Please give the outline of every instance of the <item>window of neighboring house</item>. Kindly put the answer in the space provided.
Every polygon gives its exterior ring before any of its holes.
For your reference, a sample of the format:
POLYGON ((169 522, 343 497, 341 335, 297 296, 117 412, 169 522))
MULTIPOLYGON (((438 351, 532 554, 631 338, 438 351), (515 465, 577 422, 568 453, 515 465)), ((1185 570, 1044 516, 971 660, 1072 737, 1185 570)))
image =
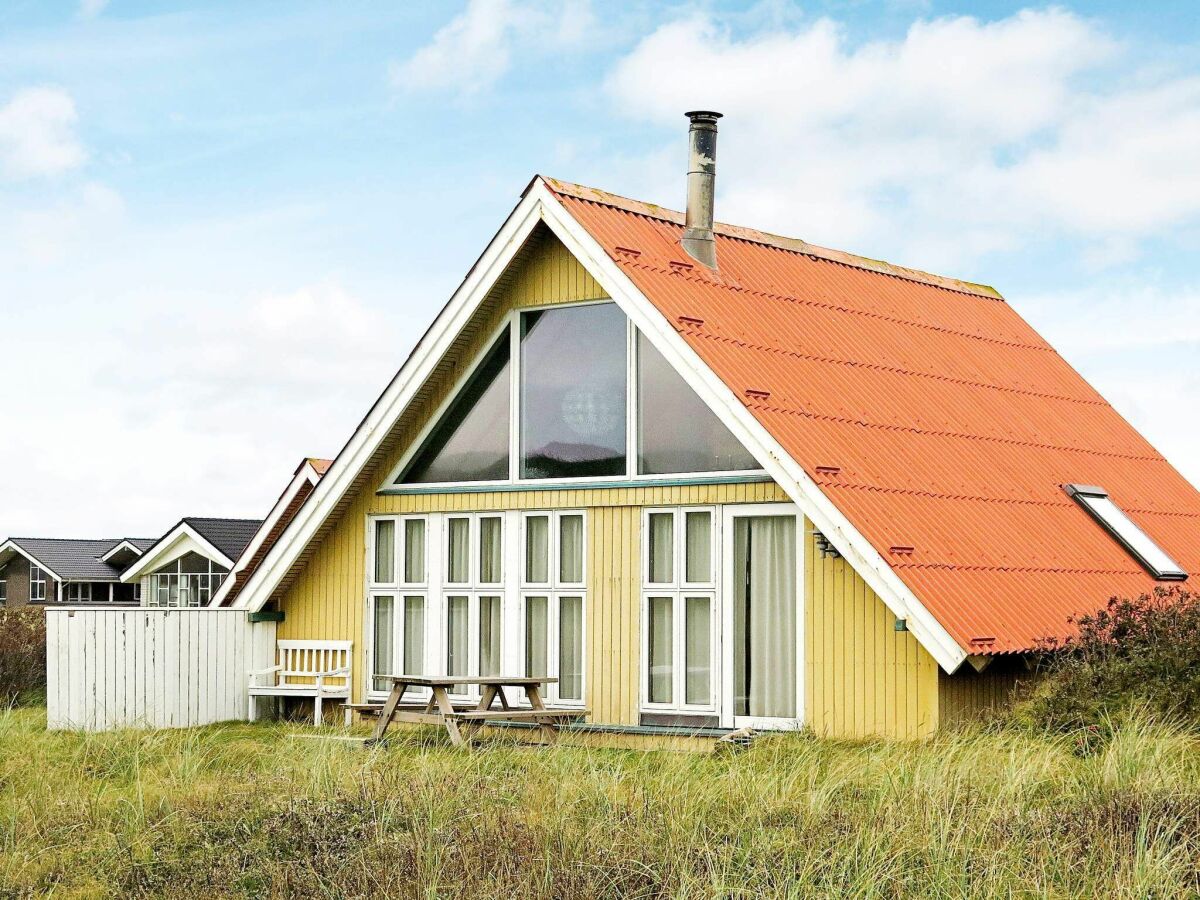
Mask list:
POLYGON ((565 704, 582 703, 584 695, 584 614, 586 595, 584 515, 581 511, 555 512, 527 512, 522 518, 521 587, 521 637, 524 674, 556 677, 559 681, 546 685, 547 699, 565 704))
POLYGON ((716 594, 714 509, 708 508, 649 509, 644 513, 642 577, 643 664, 642 681, 643 708, 653 711, 712 712, 716 707, 714 668, 716 657, 716 594))
POLYGON ((65 597, 68 602, 90 602, 92 599, 92 587, 91 583, 69 583, 65 585, 65 597))
POLYGON ((150 606, 167 607, 206 607, 228 573, 228 569, 192 551, 161 568, 149 576, 146 604, 150 606))
POLYGON ((140 603, 142 598, 142 583, 140 580, 133 583, 133 601, 136 603, 140 603))
POLYGON ((1126 551, 1155 578, 1161 580, 1183 580, 1187 578, 1187 572, 1169 556, 1119 507, 1113 502, 1104 488, 1094 486, 1067 484, 1064 488, 1126 551))
POLYGON ((5 577, 0 577, 0 605, 6 605, 7 601, 7 581, 5 577))
POLYGON ((386 676, 398 674, 426 675, 426 615, 429 597, 426 547, 427 523, 424 517, 388 517, 372 519, 371 578, 368 606, 371 683, 373 691, 382 692, 390 691, 391 683, 386 676))
POLYGON ((47 581, 44 571, 38 566, 31 564, 30 568, 29 583, 29 598, 30 602, 46 601, 47 589, 47 581))

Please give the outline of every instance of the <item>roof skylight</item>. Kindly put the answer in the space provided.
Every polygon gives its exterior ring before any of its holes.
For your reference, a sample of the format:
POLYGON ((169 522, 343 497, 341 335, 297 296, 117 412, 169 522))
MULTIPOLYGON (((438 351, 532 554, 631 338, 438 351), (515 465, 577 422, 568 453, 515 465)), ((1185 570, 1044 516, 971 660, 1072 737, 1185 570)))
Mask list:
POLYGON ((1135 523, 1112 501, 1105 489, 1096 486, 1068 484, 1063 488, 1074 499, 1132 555, 1153 577, 1159 580, 1185 580, 1188 574, 1173 560, 1135 523))

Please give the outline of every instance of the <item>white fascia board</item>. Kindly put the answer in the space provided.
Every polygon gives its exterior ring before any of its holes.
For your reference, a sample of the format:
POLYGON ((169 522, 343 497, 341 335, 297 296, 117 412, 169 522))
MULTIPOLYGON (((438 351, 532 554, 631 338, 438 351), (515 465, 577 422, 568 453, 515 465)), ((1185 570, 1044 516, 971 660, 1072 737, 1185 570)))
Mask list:
POLYGON ((309 497, 238 595, 233 607, 256 611, 262 608, 293 564, 352 485, 358 475, 479 306, 541 218, 542 194, 533 188, 526 193, 370 411, 309 497))
POLYGON ((123 540, 108 551, 101 557, 101 561, 108 562, 110 558, 119 552, 124 549, 128 549, 134 552, 139 557, 143 555, 143 551, 131 542, 127 540, 123 540))
POLYGON ((306 483, 315 485, 321 477, 307 460, 299 469, 262 524, 231 569, 230 575, 223 580, 221 586, 211 599, 209 606, 214 607, 220 606, 233 587, 235 580, 234 576, 243 570, 261 547, 266 538, 275 527, 286 508, 291 503, 300 487, 306 483))
POLYGON ((908 629, 947 673, 953 673, 968 656, 869 542, 858 531, 798 464, 644 295, 579 222, 561 204, 540 180, 530 193, 543 205, 543 220, 671 364, 682 375, 804 513, 878 595, 893 614, 905 620, 908 629))
POLYGON ((154 545, 128 569, 120 575, 121 583, 129 583, 150 572, 177 559, 190 551, 194 551, 227 568, 231 568, 234 562, 185 522, 181 522, 154 545))
POLYGON ((56 582, 65 582, 66 580, 11 539, 0 545, 0 553, 7 551, 12 551, 18 554, 34 565, 35 565, 51 576, 56 582))

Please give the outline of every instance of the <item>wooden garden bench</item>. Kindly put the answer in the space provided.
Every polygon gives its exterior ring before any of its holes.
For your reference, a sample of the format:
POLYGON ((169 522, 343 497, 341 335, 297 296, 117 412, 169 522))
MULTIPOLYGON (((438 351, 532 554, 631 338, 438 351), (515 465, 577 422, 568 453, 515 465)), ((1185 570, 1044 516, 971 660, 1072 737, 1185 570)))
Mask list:
POLYGON ((278 663, 270 668, 249 672, 249 720, 257 720, 257 700, 261 697, 293 697, 312 698, 314 707, 314 724, 320 725, 322 721, 323 703, 327 700, 348 702, 351 695, 351 659, 352 641, 280 640, 276 646, 278 663))

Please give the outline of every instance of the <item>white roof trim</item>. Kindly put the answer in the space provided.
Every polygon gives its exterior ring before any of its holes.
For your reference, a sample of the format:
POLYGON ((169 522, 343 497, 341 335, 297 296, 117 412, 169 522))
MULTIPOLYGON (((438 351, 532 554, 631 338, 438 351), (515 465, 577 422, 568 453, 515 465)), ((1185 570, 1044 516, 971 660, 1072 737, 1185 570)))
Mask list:
POLYGON ((541 218, 542 195, 533 189, 526 193, 395 376, 320 481, 309 498, 242 589, 233 606, 257 611, 269 600, 275 588, 351 485, 457 336, 470 319, 541 218))
POLYGON ((132 551, 140 557, 144 552, 129 540, 123 540, 114 546, 102 556, 99 558, 104 562, 108 562, 111 557, 115 555, 123 549, 128 549, 132 551))
POLYGON ((9 539, 0 545, 0 553, 11 550, 17 553, 52 577, 55 581, 62 582, 67 581, 49 567, 35 557, 12 539, 9 539))
POLYGON ((700 358, 540 179, 536 180, 340 454, 334 464, 244 588, 235 606, 259 610, 400 416, 412 396, 422 384, 539 220, 547 225, 672 365, 682 374, 814 524, 823 533, 896 616, 905 619, 909 630, 946 672, 954 672, 968 656, 877 552, 713 371, 700 358))
POLYGON ((233 562, 186 522, 181 522, 150 548, 129 568, 120 575, 121 583, 129 583, 174 560, 192 550, 227 568, 232 568, 233 562))
POLYGON ((262 524, 231 569, 230 575, 223 580, 221 585, 210 601, 209 606, 214 607, 220 606, 233 587, 236 575, 243 570, 258 551, 266 538, 275 527, 287 506, 291 503, 302 484, 317 484, 321 477, 307 459, 299 469, 262 524))

